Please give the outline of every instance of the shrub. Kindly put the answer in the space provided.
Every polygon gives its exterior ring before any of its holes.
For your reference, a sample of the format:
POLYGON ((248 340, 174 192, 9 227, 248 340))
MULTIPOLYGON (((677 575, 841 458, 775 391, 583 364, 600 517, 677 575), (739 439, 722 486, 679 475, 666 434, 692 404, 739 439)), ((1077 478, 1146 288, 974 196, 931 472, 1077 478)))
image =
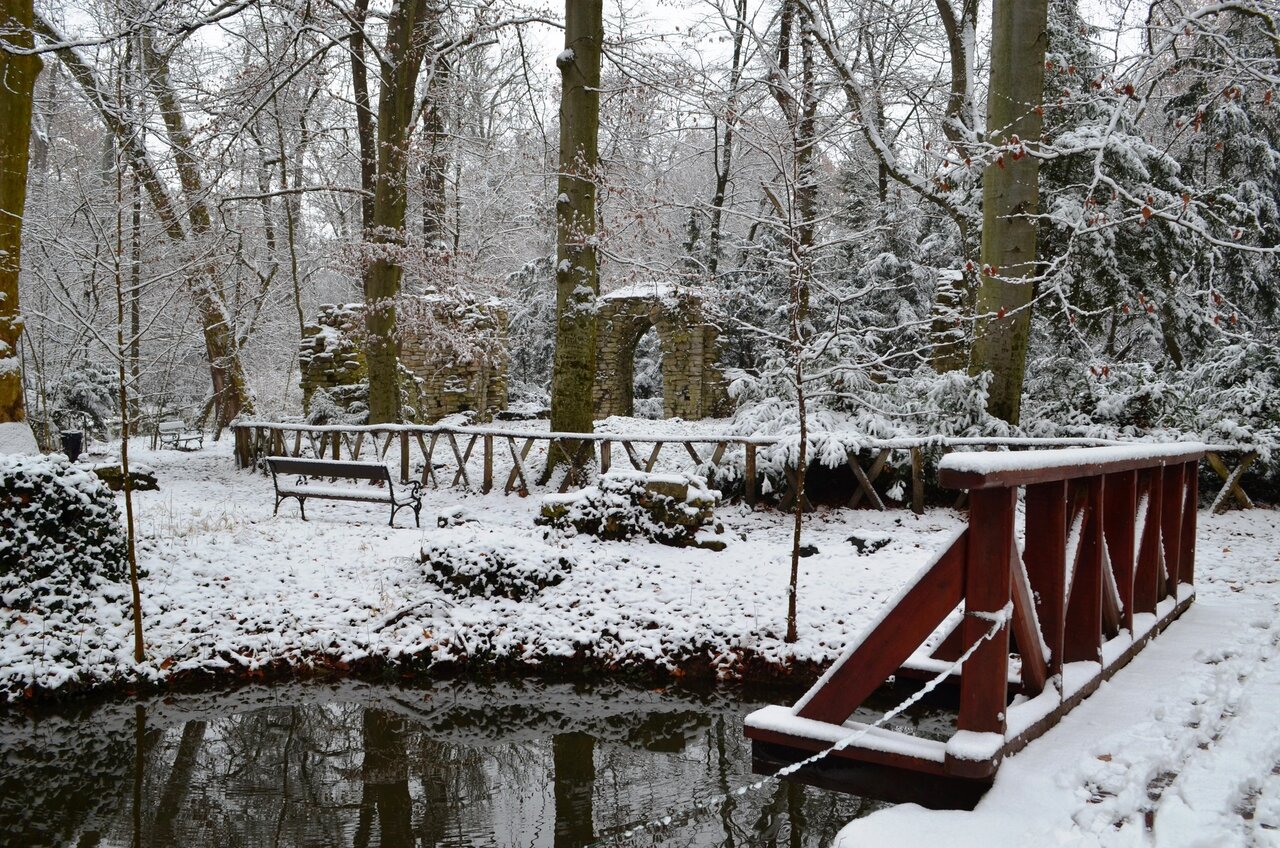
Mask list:
POLYGON ((543 589, 561 583, 570 572, 571 562, 553 550, 532 550, 492 538, 485 540, 477 539, 465 544, 450 542, 434 543, 423 549, 420 560, 426 567, 426 580, 457 597, 499 597, 521 601, 543 589))
POLYGON ((699 543, 695 537, 700 529, 714 523, 713 509, 720 493, 709 489, 701 478, 682 474, 646 474, 642 472, 613 472, 601 476, 599 484, 570 494, 545 496, 536 523, 564 531, 582 533, 608 540, 624 540, 638 537, 673 546, 698 546, 721 549, 724 544, 713 541, 699 543))
POLYGON ((73 610, 92 603, 102 582, 124 582, 127 572, 126 542, 115 500, 103 482, 89 470, 74 466, 60 453, 46 456, 0 455, 0 605, 18 610, 73 610))

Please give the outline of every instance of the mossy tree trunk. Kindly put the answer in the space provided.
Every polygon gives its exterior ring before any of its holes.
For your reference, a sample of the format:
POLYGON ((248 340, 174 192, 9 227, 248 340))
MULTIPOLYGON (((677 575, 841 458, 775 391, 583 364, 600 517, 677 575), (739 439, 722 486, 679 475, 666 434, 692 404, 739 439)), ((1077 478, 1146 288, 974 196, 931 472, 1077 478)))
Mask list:
POLYGON ((381 84, 378 102, 376 168, 372 224, 364 233, 371 252, 366 258, 363 279, 365 300, 366 360, 369 376, 369 423, 399 422, 402 418, 399 380, 396 302, 404 273, 400 252, 406 244, 406 231, 408 142, 415 116, 417 82, 432 25, 438 14, 426 0, 402 0, 394 4, 387 25, 386 42, 380 60, 381 84))
POLYGON ((989 413, 1012 424, 1018 423, 1029 336, 1034 283, 1037 272, 1038 158, 1027 150, 1039 144, 1043 126, 1042 110, 1044 61, 1047 43, 1048 0, 994 0, 987 134, 994 158, 984 171, 981 273, 976 304, 976 320, 970 373, 992 372, 988 406, 989 413))
POLYGON ((33 44, 31 29, 33 9, 31 0, 0 0, 0 423, 25 421, 23 389, 19 364, 19 347, 22 329, 18 286, 21 257, 22 226, 25 203, 34 84, 42 63, 35 55, 10 52, 9 48, 29 50, 33 44))
MULTIPOLYGON (((557 329, 551 393, 551 430, 561 432, 591 432, 593 428, 593 384, 596 370, 598 271, 596 236, 596 176, 598 165, 599 95, 603 33, 602 0, 566 0, 565 50, 556 59, 562 78, 560 123, 558 196, 556 202, 557 228, 557 329)), ((568 462, 580 445, 568 440, 554 442, 548 458, 547 475, 559 464, 568 462)))

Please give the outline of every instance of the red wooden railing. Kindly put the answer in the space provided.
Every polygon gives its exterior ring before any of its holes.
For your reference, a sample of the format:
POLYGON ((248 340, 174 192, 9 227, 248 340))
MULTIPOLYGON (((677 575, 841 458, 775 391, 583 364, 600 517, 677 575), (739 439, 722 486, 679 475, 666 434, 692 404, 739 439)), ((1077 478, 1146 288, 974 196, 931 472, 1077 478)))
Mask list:
POLYGON ((847 734, 865 726, 847 720, 890 675, 915 677, 945 674, 958 686, 957 735, 933 750, 915 738, 909 743, 882 729, 833 753, 844 758, 964 780, 990 780, 1001 759, 1047 729, 1125 663, 1150 639, 1188 606, 1193 598, 1198 463, 1205 451, 1204 445, 1186 443, 995 454, 954 454, 944 459, 938 476, 942 485, 970 492, 968 528, 908 585, 877 622, 793 708, 769 707, 748 717, 746 733, 776 761, 790 748, 796 761, 830 746, 835 725, 847 734), (1013 694, 1028 696, 1011 707, 1013 694), (1024 514, 1019 546, 1018 513, 1024 514), (1019 489, 1026 490, 1020 511, 1019 489))

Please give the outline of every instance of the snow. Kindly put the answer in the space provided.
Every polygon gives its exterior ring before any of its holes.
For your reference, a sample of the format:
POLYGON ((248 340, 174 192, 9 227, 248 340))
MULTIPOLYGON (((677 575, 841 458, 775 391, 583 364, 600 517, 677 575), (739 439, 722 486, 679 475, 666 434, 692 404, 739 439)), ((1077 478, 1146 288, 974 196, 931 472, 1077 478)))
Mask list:
POLYGON ((289 503, 273 517, 274 495, 270 476, 235 470, 229 438, 198 452, 148 451, 135 444, 130 456, 154 468, 161 490, 134 494, 139 524, 147 661, 133 665, 128 617, 115 605, 102 604, 82 631, 51 638, 41 620, 0 609, 0 698, 20 697, 27 687, 83 686, 123 680, 159 680, 177 674, 237 667, 253 670, 280 663, 301 666, 413 658, 416 664, 516 661, 533 667, 575 659, 621 669, 650 664, 675 668, 691 655, 706 656, 719 671, 730 676, 748 653, 769 662, 825 663, 834 659, 916 567, 957 530, 961 519, 949 509, 926 514, 823 511, 814 516, 803 539, 821 552, 804 560, 799 592, 800 640, 792 646, 783 642, 790 543, 789 515, 726 504, 715 509, 728 548, 722 552, 549 535, 532 523, 541 499, 432 489, 425 492, 421 530, 403 517, 390 529, 383 507, 332 501, 308 502, 306 523, 289 503), (454 598, 430 583, 416 557, 427 544, 493 548, 501 542, 504 553, 535 563, 554 553, 573 562, 569 577, 523 604, 501 598, 454 598), (858 556, 847 538, 864 530, 889 535, 894 541, 874 554, 858 556))
POLYGON ((17 454, 36 454, 40 452, 33 433, 29 425, 25 422, 0 422, 0 455, 17 454))
POLYGON ((1066 466, 1092 467, 1108 463, 1153 460, 1168 458, 1172 462, 1180 462, 1198 456, 1208 449, 1206 445, 1196 442, 1180 442, 1175 444, 1133 444, 1120 446, 1072 448, 1010 452, 980 452, 952 453, 943 458, 939 464, 939 470, 976 474, 991 474, 1005 472, 1038 470, 1066 466))
MULTIPOLYGON (((133 665, 126 593, 102 601, 76 633, 52 633, 38 617, 0 609, 0 694, 20 699, 28 685, 52 689, 124 681, 158 680, 194 671, 411 659, 419 669, 442 663, 510 660, 532 668, 573 658, 620 670, 639 663, 677 664, 697 652, 730 677, 748 652, 769 662, 828 663, 841 656, 921 567, 949 544, 963 524, 957 512, 818 511, 809 520, 804 541, 820 552, 801 561, 799 642, 783 643, 790 516, 733 505, 717 507, 728 547, 723 553, 545 535, 531 523, 540 499, 428 490, 423 528, 386 527, 383 508, 347 503, 312 504, 305 524, 288 508, 274 518, 271 478, 234 469, 229 439, 200 452, 131 450, 158 475, 160 491, 134 493, 139 522, 147 661, 133 665), (567 578, 524 601, 447 595, 428 580, 416 557, 429 544, 476 551, 494 550, 535 563, 559 555, 573 563, 567 578), (857 555, 847 539, 853 534, 887 534, 892 543, 870 555, 857 555)), ((992 789, 973 812, 927 811, 911 804, 889 808, 847 825, 837 846, 940 843, 954 845, 1268 845, 1280 824, 1280 727, 1273 708, 1280 693, 1280 542, 1274 509, 1198 516, 1197 599, 1187 612, 1043 737, 1003 761, 992 789)), ((840 726, 814 723, 835 742, 859 732, 859 745, 910 745, 912 756, 983 755, 994 740, 971 735, 943 743, 901 737, 854 721, 840 726)), ((1011 732, 1053 708, 1058 693, 1016 701, 1008 712, 1011 732)), ((1062 694, 1069 697, 1098 672, 1097 663, 1072 663, 1063 670, 1062 694)), ((755 724, 793 729, 798 719, 786 703, 754 714, 755 724)), ((1157 617, 1138 615, 1134 635, 1146 633, 1157 617)))

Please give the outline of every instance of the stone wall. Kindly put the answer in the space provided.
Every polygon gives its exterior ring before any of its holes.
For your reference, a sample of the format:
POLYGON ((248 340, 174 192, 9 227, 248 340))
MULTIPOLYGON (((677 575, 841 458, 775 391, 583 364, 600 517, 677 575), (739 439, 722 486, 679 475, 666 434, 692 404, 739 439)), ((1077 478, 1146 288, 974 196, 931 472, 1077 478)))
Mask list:
POLYGON ((613 415, 630 416, 634 413, 634 374, 636 347, 643 335, 652 327, 657 333, 662 354, 663 396, 663 418, 697 419, 727 414, 727 391, 719 365, 717 328, 706 320, 702 296, 694 289, 649 285, 633 287, 602 296, 599 314, 596 379, 593 394, 596 416, 601 418, 613 415))
MULTIPOLYGON (((507 406, 507 315, 497 302, 475 303, 433 294, 404 298, 399 309, 400 362, 407 403, 418 411, 417 421, 428 423, 457 412, 475 411, 483 421, 507 406)), ((362 304, 322 306, 316 322, 305 326, 299 356, 304 406, 310 412, 312 397, 317 388, 333 394, 368 382, 361 340, 364 329, 362 304)))

